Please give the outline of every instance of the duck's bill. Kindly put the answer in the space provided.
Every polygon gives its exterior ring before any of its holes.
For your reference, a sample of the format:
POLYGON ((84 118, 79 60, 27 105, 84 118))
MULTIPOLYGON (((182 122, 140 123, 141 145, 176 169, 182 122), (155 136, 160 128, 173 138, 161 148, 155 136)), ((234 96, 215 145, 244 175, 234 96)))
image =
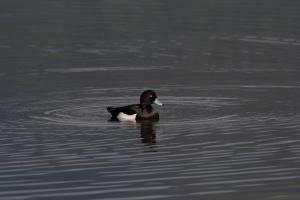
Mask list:
POLYGON ((161 106, 163 106, 163 102, 162 104, 158 99, 157 97, 154 102, 154 104, 161 106))

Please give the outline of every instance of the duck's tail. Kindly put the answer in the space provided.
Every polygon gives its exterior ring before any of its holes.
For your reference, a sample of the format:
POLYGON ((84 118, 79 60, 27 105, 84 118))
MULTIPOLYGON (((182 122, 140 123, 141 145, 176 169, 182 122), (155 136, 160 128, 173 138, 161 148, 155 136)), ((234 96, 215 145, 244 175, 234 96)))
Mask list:
POLYGON ((107 111, 112 115, 110 120, 113 121, 117 121, 118 119, 117 118, 118 112, 116 108, 117 107, 113 107, 109 106, 108 108, 107 106, 107 111))
POLYGON ((115 107, 113 107, 109 106, 108 108, 107 106, 107 111, 111 113, 112 115, 115 109, 115 107))
POLYGON ((113 107, 109 106, 108 108, 107 106, 107 110, 110 114, 111 113, 112 116, 115 117, 119 114, 119 110, 118 107, 113 107))

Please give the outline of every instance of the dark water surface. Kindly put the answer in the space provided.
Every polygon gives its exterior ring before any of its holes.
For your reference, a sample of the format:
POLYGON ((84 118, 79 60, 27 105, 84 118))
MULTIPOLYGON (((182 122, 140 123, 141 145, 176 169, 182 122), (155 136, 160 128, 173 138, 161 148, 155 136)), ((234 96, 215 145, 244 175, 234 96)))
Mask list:
POLYGON ((292 0, 240 1, 236 0, 220 1, 140 0, 92 0, 88 1, 48 0, 1 0, 0 5, 0 152, 0 200, 45 199, 123 200, 186 199, 256 199, 273 200, 300 199, 300 33, 300 1, 292 0), (160 109, 161 119, 158 123, 123 123, 109 122, 106 106, 136 103, 140 94, 144 89, 155 89, 166 106, 160 109))

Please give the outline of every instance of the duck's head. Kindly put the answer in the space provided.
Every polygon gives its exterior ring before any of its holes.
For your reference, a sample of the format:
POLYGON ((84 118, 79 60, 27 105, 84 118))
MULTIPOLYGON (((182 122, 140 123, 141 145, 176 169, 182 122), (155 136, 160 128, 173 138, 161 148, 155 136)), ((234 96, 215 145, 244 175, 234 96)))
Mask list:
POLYGON ((140 103, 141 105, 145 105, 145 106, 153 104, 153 103, 160 106, 164 106, 163 105, 159 100, 156 93, 152 90, 147 90, 143 92, 140 97, 140 103))

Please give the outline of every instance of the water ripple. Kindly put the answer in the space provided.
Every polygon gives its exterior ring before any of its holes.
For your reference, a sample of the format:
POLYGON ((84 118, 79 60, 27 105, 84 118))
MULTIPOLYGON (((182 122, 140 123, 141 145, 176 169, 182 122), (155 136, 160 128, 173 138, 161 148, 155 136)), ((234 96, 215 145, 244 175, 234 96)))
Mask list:
MULTIPOLYGON (((100 194, 105 199, 159 199, 179 197, 183 195, 179 190, 178 185, 184 190, 184 197, 196 198, 202 196, 237 193, 241 191, 249 191, 262 187, 267 189, 277 184, 295 185, 300 179, 299 168, 300 145, 299 130, 300 114, 278 113, 273 112, 274 101, 264 97, 250 98, 246 96, 228 95, 221 96, 199 95, 199 91, 203 91, 203 87, 193 87, 165 86, 158 92, 167 107, 160 108, 161 120, 157 123, 150 124, 150 129, 145 129, 141 123, 118 123, 108 121, 109 115, 106 111, 106 105, 123 105, 137 102, 137 94, 144 88, 91 88, 63 93, 52 93, 38 100, 24 99, 22 104, 3 100, 7 105, 11 105, 11 111, 22 118, 2 122, 1 128, 3 132, 0 139, 4 143, 0 146, 2 161, 0 168, 0 198, 13 200, 39 198, 80 198, 97 199, 100 194), (251 107, 254 102, 261 102, 266 112, 259 112, 251 107), (184 90, 186 95, 179 96, 171 93, 182 94, 184 90), (119 91, 128 91, 127 95, 119 91), (121 197, 124 193, 128 197, 121 197)), ((240 92, 249 89, 246 87, 227 86, 240 92)))

